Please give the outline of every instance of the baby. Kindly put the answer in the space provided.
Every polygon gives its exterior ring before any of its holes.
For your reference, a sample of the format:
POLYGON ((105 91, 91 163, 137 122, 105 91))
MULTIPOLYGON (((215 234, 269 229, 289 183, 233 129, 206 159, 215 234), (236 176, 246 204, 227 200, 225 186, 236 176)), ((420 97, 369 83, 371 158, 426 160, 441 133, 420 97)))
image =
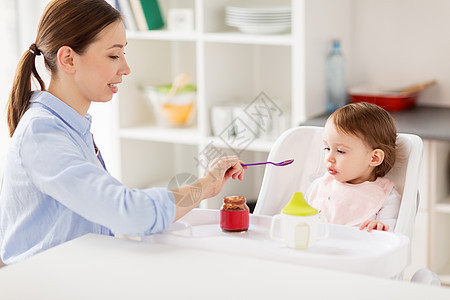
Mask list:
POLYGON ((374 229, 386 231, 394 228, 398 214, 401 198, 400 194, 395 190, 393 182, 384 177, 393 166, 396 159, 396 141, 397 133, 395 124, 388 112, 376 105, 367 103, 351 103, 337 110, 328 118, 324 130, 324 145, 325 157, 324 161, 327 171, 325 175, 315 180, 308 190, 306 196, 309 204, 319 210, 319 213, 324 214, 330 223, 354 226, 359 226, 361 230, 366 228, 368 232, 374 229))

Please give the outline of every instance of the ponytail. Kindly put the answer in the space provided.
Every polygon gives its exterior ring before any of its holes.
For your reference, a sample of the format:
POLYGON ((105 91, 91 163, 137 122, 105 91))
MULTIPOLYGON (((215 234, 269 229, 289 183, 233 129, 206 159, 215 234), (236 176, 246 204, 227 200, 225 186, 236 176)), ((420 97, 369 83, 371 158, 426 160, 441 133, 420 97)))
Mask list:
POLYGON ((7 121, 8 124, 10 137, 12 137, 19 122, 23 115, 29 107, 29 102, 32 93, 31 86, 31 76, 33 75, 39 83, 41 90, 45 90, 45 84, 37 72, 35 65, 35 57, 41 54, 41 52, 34 43, 30 47, 22 56, 19 62, 16 72, 8 102, 7 121))

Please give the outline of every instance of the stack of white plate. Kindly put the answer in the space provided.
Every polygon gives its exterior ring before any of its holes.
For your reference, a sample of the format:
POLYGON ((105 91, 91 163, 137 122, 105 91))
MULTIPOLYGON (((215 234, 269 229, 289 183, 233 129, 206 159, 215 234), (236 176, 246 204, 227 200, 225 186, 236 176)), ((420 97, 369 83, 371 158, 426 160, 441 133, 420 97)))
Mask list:
POLYGON ((288 30, 291 24, 291 8, 289 5, 275 4, 255 4, 231 4, 226 6, 225 13, 226 24, 233 27, 237 27, 242 32, 253 34, 271 34, 282 33, 288 30))

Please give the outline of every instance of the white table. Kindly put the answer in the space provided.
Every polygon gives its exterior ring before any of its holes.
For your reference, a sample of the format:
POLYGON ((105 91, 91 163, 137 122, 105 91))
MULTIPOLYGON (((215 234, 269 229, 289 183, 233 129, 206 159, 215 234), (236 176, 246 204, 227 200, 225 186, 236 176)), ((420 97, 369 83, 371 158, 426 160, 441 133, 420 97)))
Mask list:
POLYGON ((417 299, 450 300, 450 289, 441 287, 432 287, 363 275, 327 270, 244 256, 201 250, 178 246, 148 243, 90 234, 61 245, 37 255, 23 262, 0 269, 0 299, 7 299, 249 299, 417 299))

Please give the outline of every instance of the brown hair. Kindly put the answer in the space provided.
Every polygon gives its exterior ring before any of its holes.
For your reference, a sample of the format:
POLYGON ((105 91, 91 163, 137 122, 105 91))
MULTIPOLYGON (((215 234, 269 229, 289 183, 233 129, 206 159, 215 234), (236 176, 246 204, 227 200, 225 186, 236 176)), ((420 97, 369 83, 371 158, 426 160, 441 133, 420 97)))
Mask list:
POLYGON ((77 54, 82 54, 91 43, 95 41, 99 33, 107 26, 119 20, 122 20, 121 14, 104 0, 53 0, 47 6, 40 20, 35 43, 22 55, 17 68, 11 92, 9 96, 7 118, 10 136, 12 136, 21 118, 28 108, 32 92, 31 87, 31 79, 33 75, 40 85, 41 90, 46 90, 45 84, 37 72, 35 65, 35 56, 43 54, 46 68, 54 75, 57 71, 57 52, 63 46, 70 46, 77 54))
POLYGON ((383 150, 385 154, 383 162, 374 169, 375 177, 384 177, 394 165, 396 160, 396 144, 397 132, 395 122, 389 113, 385 110, 377 105, 363 102, 364 103, 354 103, 346 105, 337 110, 329 117, 333 122, 337 129, 339 131, 356 136, 363 140, 367 146, 373 149, 379 149, 383 150))

